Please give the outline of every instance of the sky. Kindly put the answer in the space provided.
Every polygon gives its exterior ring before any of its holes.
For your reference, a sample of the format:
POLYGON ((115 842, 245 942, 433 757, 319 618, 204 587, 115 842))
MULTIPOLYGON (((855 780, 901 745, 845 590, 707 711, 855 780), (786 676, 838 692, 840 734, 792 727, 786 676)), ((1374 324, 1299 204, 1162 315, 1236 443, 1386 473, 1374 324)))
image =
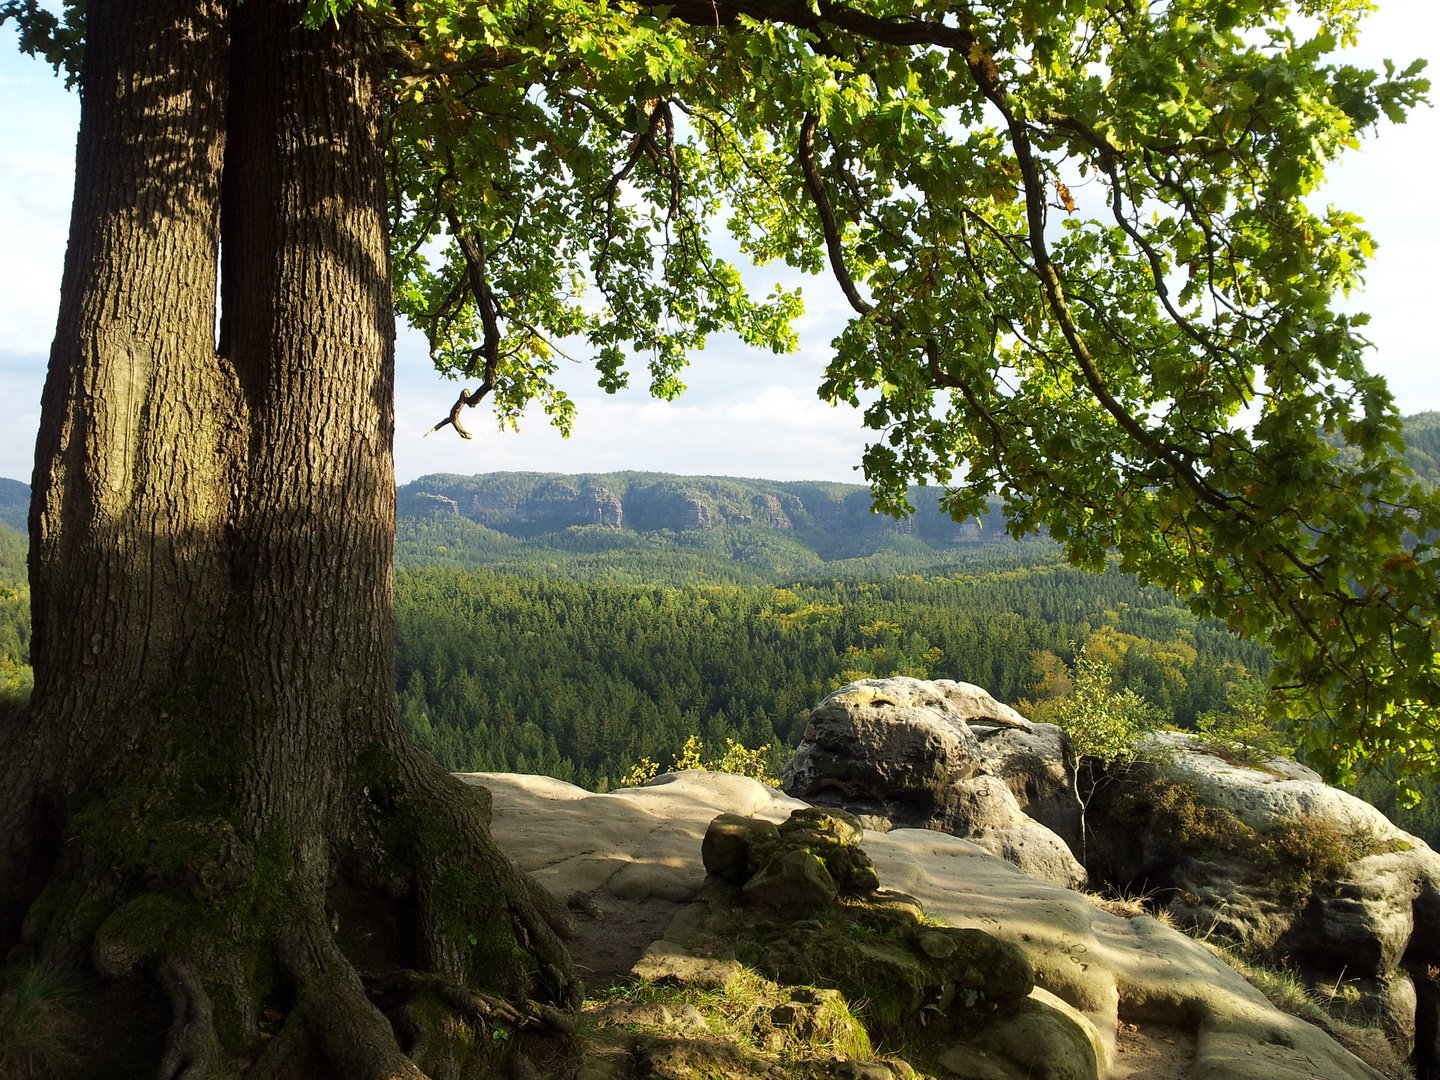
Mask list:
MULTIPOLYGON (((642 371, 635 388, 611 397, 598 390, 588 367, 566 365, 558 380, 578 403, 573 437, 562 440, 538 414, 522 421, 519 433, 497 430, 483 405, 463 418, 474 439, 466 443, 448 429, 427 438, 424 433, 447 413, 459 387, 434 373, 421 335, 402 327, 397 343, 395 459, 399 483, 433 472, 474 473, 501 470, 599 472, 624 470, 861 482, 857 467, 866 439, 858 411, 822 403, 815 394, 833 339, 849 311, 828 279, 802 278, 782 266, 746 270, 747 282, 762 296, 775 282, 802 286, 807 311, 799 324, 800 350, 784 357, 751 350, 731 337, 718 337, 692 359, 687 392, 674 404, 648 399, 642 371)), ((13 32, 3 29, 0 40, 0 476, 30 480, 46 355, 54 328, 71 195, 78 101, 44 65, 15 52, 13 32)), ((1388 126, 1331 170, 1331 180, 1319 198, 1363 216, 1379 244, 1363 291, 1347 306, 1371 313, 1372 369, 1386 376, 1403 413, 1440 409, 1440 334, 1435 329, 1440 290, 1435 261, 1440 252, 1440 110, 1421 107, 1404 127, 1388 126)), ((1378 0, 1379 11, 1368 18, 1358 47, 1344 53, 1344 62, 1376 67, 1387 57, 1402 66, 1420 55, 1433 60, 1431 76, 1440 84, 1440 3, 1435 0, 1378 0)))

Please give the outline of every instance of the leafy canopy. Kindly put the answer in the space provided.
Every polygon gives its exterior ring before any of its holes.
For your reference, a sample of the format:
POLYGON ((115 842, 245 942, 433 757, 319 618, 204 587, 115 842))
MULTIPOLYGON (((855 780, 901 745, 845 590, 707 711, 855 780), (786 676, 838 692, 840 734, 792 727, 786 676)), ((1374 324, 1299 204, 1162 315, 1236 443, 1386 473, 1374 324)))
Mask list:
MULTIPOLYGON (((723 220, 746 257, 835 274, 856 314, 837 336, 821 395, 861 407, 875 436, 863 460, 881 509, 904 513, 909 482, 937 482, 957 517, 998 494, 1015 535, 1046 527, 1076 564, 1098 569, 1116 551, 1124 568, 1188 597, 1193 609, 1276 646, 1274 699, 1297 720, 1311 758, 1339 773, 1378 763, 1409 773, 1440 773, 1433 716, 1440 693, 1435 545, 1440 505, 1406 469, 1397 413, 1383 381, 1364 370, 1364 317, 1338 311, 1374 249, 1360 220, 1316 200, 1324 169, 1383 119, 1399 122, 1428 92, 1422 61, 1377 73, 1342 63, 1368 0, 993 0, 987 3, 922 0, 357 0, 385 36, 396 89, 389 117, 396 290, 401 311, 427 334, 441 371, 480 384, 453 411, 491 395, 504 422, 537 400, 563 430, 574 408, 550 380, 566 348, 589 353, 607 390, 622 388, 638 359, 660 397, 676 395, 687 356, 717 330, 775 350, 791 349, 799 297, 781 290, 756 300, 711 245, 712 225, 723 220)), ((0 17, 20 18, 23 48, 72 61, 75 20, 45 28, 29 0, 10 0, 0 17)), ((339 18, 356 0, 313 0, 312 19, 339 18)))

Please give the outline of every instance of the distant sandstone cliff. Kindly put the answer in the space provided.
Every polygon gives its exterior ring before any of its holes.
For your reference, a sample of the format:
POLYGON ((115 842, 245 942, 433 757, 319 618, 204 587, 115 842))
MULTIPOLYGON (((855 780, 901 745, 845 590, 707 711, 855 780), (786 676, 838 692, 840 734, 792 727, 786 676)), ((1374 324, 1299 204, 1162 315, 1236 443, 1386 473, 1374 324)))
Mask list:
POLYGON ((569 475, 530 473, 492 473, 467 477, 436 473, 399 488, 399 514, 416 518, 456 515, 514 535, 535 535, 575 526, 599 526, 643 532, 696 532, 723 526, 796 530, 840 540, 885 532, 916 536, 933 544, 971 543, 1004 538, 997 521, 968 521, 959 525, 939 510, 936 490, 915 489, 910 499, 917 509, 914 517, 900 522, 872 512, 870 490, 862 485, 815 482, 782 482, 721 477, 693 477, 651 473, 569 475))

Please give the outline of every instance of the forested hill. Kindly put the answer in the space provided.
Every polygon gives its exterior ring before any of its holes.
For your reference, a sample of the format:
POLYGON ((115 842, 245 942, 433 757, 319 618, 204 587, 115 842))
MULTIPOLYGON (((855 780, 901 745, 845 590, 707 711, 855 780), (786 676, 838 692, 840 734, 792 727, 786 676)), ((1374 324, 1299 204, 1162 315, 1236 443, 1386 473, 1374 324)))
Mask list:
POLYGON ((1416 472, 1422 479, 1432 484, 1440 483, 1440 412, 1430 411, 1407 416, 1404 421, 1408 452, 1407 456, 1416 472))
POLYGON ((0 478, 0 524, 20 533, 28 531, 27 520, 30 497, 30 486, 20 481, 6 478, 0 478))
MULTIPOLYGON (((653 584, 776 584, 818 575, 855 580, 962 565, 968 568, 1031 561, 1036 553, 1017 549, 1046 540, 1011 541, 997 512, 958 525, 938 508, 938 490, 915 488, 909 493, 916 514, 900 522, 872 512, 869 488, 862 485, 631 472, 574 475, 518 472, 473 475, 432 474, 405 485, 398 492, 397 568, 437 566, 547 574, 585 580, 653 584)), ((1423 481, 1440 484, 1440 411, 1405 417, 1410 462, 1423 481)))
POLYGON ((936 489, 913 490, 914 516, 901 522, 872 512, 869 488, 856 485, 625 472, 605 474, 494 473, 467 477, 442 474, 424 477, 399 489, 398 566, 484 567, 606 581, 686 585, 699 583, 770 584, 821 573, 853 578, 922 570, 957 560, 1011 555, 1016 544, 1005 533, 998 514, 958 524, 940 511, 936 489))

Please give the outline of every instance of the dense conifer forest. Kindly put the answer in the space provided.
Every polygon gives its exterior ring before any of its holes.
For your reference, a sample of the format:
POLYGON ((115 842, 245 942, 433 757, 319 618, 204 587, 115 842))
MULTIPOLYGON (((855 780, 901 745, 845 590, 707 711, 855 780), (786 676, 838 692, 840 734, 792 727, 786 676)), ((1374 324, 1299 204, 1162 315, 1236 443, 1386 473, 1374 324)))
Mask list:
POLYGON ((24 535, 0 523, 0 700, 22 698, 27 694, 31 680, 28 666, 30 627, 29 592, 26 576, 26 557, 27 545, 24 535))
POLYGON ((1197 620, 1167 596, 1118 573, 1091 575, 1062 565, 1047 545, 1026 545, 1010 556, 968 560, 920 574, 891 574, 883 580, 820 578, 779 585, 635 585, 582 581, 538 573, 409 569, 397 575, 397 672, 403 716, 424 745, 451 769, 542 772, 603 790, 642 756, 667 763, 694 732, 711 748, 732 739, 753 749, 768 743, 777 766, 803 731, 805 711, 830 690, 856 677, 896 674, 974 681, 1010 702, 1045 693, 1055 657, 1071 660, 1075 642, 1089 641, 1112 660, 1119 682, 1139 690, 1183 724, 1225 704, 1228 687, 1265 677, 1266 652, 1197 620))

